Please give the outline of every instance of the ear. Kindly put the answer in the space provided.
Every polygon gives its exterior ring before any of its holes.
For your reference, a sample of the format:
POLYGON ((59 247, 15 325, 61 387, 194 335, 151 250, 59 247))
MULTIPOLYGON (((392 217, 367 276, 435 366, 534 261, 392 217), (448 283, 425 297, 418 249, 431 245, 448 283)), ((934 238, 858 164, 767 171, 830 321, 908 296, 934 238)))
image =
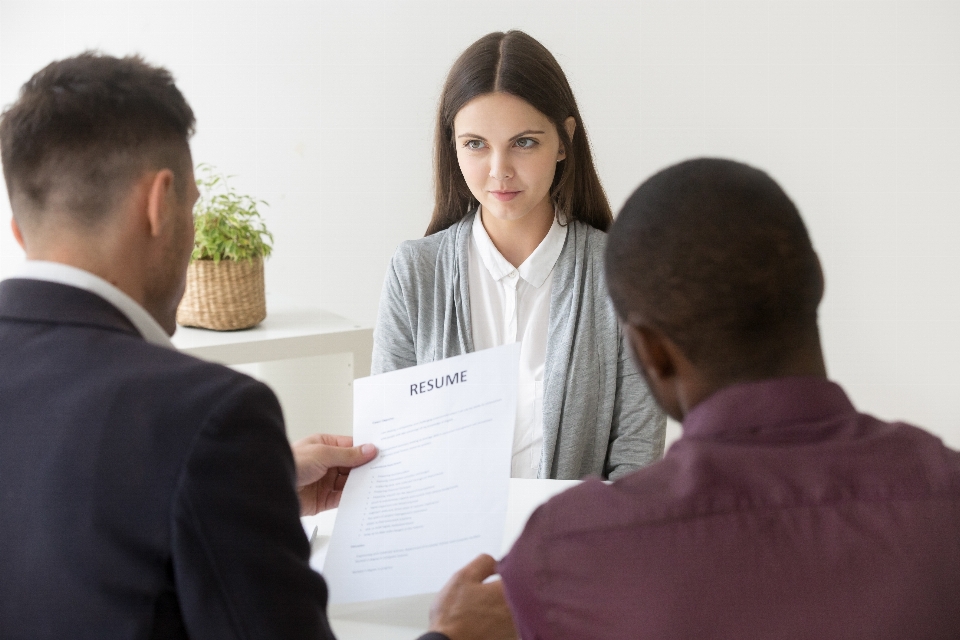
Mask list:
POLYGON ((626 328, 637 359, 649 376, 658 379, 667 379, 676 375, 676 365, 672 358, 671 349, 666 345, 669 341, 663 333, 656 329, 645 325, 627 325, 626 328))
POLYGON ((638 366, 651 392, 663 410, 675 420, 682 421, 684 411, 681 400, 682 390, 682 381, 678 375, 681 355, 671 340, 659 330, 644 324, 624 324, 624 330, 638 366))
POLYGON ((26 245, 22 234, 18 224, 15 218, 11 217, 11 229, 14 237, 17 242, 22 249, 26 252, 26 245))
POLYGON ((825 277, 821 262, 818 254, 814 251, 814 258, 816 262, 816 266, 818 271, 819 281, 819 286, 820 292, 819 296, 818 303, 822 302, 825 291, 825 277))
POLYGON ((177 196, 174 190, 174 173, 168 169, 161 169, 150 179, 147 194, 147 217, 151 236, 159 237, 170 223, 170 214, 173 210, 172 206, 177 196))
MULTIPOLYGON (((573 116, 569 116, 564 122, 564 126, 568 135, 568 139, 572 141, 576 127, 576 120, 573 116)), ((561 144, 558 155, 558 162, 566 158, 566 150, 561 142, 561 144)))

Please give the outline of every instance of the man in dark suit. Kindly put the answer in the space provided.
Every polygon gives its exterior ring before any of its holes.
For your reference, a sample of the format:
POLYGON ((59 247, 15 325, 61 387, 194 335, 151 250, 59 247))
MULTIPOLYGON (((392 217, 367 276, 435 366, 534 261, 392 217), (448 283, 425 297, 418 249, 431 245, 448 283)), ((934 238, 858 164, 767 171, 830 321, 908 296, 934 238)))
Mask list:
MULTIPOLYGON (((315 437, 302 442, 291 456, 277 400, 265 385, 229 369, 182 355, 169 344, 193 242, 192 208, 197 196, 188 141, 194 127, 194 115, 168 73, 138 59, 86 54, 51 64, 33 76, 0 120, 0 148, 16 236, 29 258, 21 272, 0 284, 0 638, 332 638, 325 612, 327 592, 323 579, 308 567, 309 547, 297 515, 336 505, 348 469, 371 459, 376 451, 333 438, 315 437)), ((510 637, 512 629, 499 585, 481 584, 494 570, 492 558, 481 557, 454 577, 435 607, 432 627, 450 638, 510 637)))

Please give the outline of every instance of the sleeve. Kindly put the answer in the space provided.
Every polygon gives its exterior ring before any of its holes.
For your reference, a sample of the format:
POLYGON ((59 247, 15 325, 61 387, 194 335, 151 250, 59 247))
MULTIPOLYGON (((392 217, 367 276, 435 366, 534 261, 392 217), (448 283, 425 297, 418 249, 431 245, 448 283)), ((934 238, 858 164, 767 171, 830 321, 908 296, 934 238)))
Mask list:
POLYGON ((611 480, 615 480, 658 460, 663 454, 665 438, 666 416, 657 404, 647 385, 637 370, 631 355, 627 351, 622 331, 618 331, 617 387, 615 393, 613 416, 605 470, 607 477, 611 480))
POLYGON ((175 498, 172 538, 174 576, 184 621, 191 637, 216 638, 334 638, 326 617, 327 589, 322 577, 309 567, 309 545, 300 523, 293 456, 285 436, 281 410, 275 395, 263 384, 246 378, 215 404, 196 438, 183 469, 175 498))
POLYGON ((417 362, 414 338, 414 330, 406 302, 403 288, 397 269, 403 269, 405 262, 399 248, 388 267, 380 299, 377 322, 374 331, 371 370, 372 375, 415 366, 417 362))
POLYGON ((517 631, 523 640, 537 640, 545 637, 548 626, 546 607, 542 600, 542 596, 551 585, 540 584, 540 575, 541 555, 544 548, 542 531, 551 529, 543 523, 548 518, 542 505, 530 517, 521 535, 508 553, 498 564, 498 572, 502 579, 507 602, 512 614, 517 631))

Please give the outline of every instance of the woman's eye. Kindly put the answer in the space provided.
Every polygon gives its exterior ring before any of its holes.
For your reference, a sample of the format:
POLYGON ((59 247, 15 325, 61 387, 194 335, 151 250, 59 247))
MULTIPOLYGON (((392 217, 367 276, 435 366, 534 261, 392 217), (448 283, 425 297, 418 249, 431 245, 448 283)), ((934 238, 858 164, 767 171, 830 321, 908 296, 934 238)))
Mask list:
POLYGON ((537 142, 536 140, 529 138, 520 138, 516 140, 516 144, 519 148, 526 149, 536 146, 537 142))
POLYGON ((474 150, 478 150, 484 147, 484 143, 480 140, 473 139, 475 140, 468 140, 464 145, 467 149, 474 150))

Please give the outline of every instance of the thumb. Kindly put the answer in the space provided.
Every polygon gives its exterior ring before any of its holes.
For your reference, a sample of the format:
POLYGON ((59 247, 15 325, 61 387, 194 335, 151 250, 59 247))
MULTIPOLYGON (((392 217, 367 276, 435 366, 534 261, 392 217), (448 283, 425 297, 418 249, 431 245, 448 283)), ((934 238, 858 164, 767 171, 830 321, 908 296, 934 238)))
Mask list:
POLYGON ((489 554, 481 554, 461 569, 458 573, 459 577, 467 581, 476 582, 481 582, 497 572, 497 562, 489 554))
POLYGON ((365 464, 377 456, 377 448, 371 444, 363 444, 365 445, 350 447, 326 447, 323 457, 323 462, 327 468, 340 467, 353 468, 365 464))

